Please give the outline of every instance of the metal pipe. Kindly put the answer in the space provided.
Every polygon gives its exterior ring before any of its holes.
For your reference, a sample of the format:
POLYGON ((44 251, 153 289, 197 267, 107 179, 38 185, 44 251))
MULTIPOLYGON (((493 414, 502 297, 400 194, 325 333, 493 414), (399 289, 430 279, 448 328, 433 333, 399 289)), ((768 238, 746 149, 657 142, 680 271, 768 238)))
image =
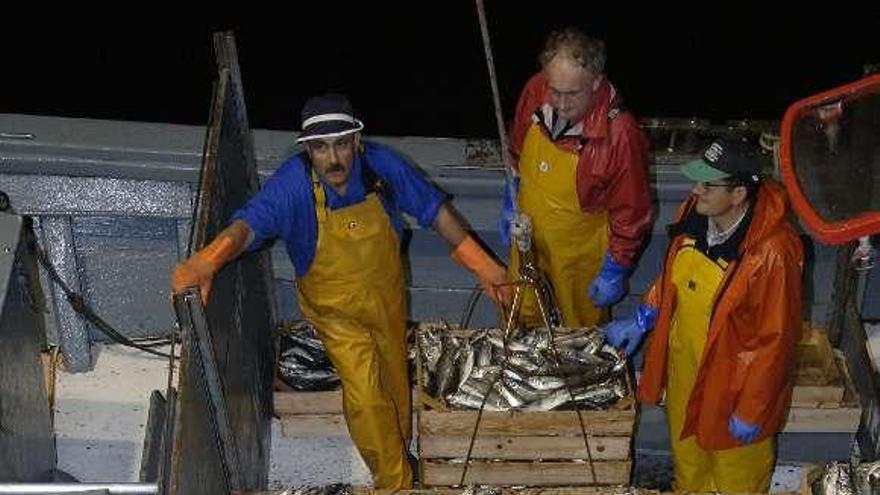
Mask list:
POLYGON ((73 494, 87 492, 104 492, 114 495, 155 495, 159 492, 157 483, 0 483, 0 495, 60 494, 73 494))

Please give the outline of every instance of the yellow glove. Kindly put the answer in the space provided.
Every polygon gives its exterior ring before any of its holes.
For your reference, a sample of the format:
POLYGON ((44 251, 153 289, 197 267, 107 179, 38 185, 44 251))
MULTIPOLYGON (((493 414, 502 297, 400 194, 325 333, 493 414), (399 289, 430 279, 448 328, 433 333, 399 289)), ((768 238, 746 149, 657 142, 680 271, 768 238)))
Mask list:
POLYGON ((250 236, 250 229, 244 222, 238 221, 223 231, 210 243, 187 259, 177 264, 172 272, 172 293, 179 293, 189 287, 199 287, 202 301, 206 304, 210 292, 214 276, 219 269, 239 254, 245 246, 250 236))
POLYGON ((510 299, 510 287, 507 282, 507 270, 493 258, 476 242, 472 236, 468 235, 451 253, 452 259, 469 270, 478 278, 485 293, 497 304, 507 305, 510 299))

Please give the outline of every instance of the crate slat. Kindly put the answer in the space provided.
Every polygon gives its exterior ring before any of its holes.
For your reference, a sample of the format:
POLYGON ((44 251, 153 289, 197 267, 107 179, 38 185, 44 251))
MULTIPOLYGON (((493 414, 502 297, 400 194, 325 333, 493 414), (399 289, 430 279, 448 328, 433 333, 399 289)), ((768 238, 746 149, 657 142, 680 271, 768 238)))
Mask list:
MULTIPOLYGON (((554 459, 587 459, 583 437, 511 436, 477 436, 471 458, 481 458, 515 460, 554 459)), ((423 456, 430 458, 465 458, 470 442, 470 436, 437 436, 427 435, 420 439, 423 456)), ((630 457, 630 437, 621 436, 619 437, 593 437, 588 439, 593 460, 625 460, 630 457)))
POLYGON ((282 434, 288 437, 322 437, 345 436, 349 435, 344 417, 340 414, 314 414, 312 415, 297 415, 285 416, 281 418, 282 434))
POLYGON ((841 398, 838 402, 827 402, 807 404, 792 402, 783 432, 814 433, 852 433, 857 432, 861 416, 861 407, 843 358, 831 354, 832 363, 836 367, 843 391, 841 398))
POLYGON ((340 389, 334 391, 312 392, 297 392, 293 391, 285 392, 275 392, 274 397, 274 410, 276 415, 321 414, 341 414, 342 410, 342 393, 340 389))
MULTIPOLYGON (((582 432, 578 418, 574 411, 545 411, 523 412, 512 411, 508 412, 483 412, 479 427, 479 434, 501 434, 513 436, 580 436, 582 432)), ((424 435, 447 435, 458 436, 471 434, 479 411, 461 410, 442 412, 421 410, 420 432, 424 435)), ((631 436, 636 412, 632 409, 620 410, 582 411, 586 434, 597 436, 631 436)))
MULTIPOLYGON (((603 461, 594 463, 597 480, 593 482, 589 466, 586 462, 474 462, 470 465, 464 484, 568 486, 600 484, 609 485, 624 485, 629 483, 631 461, 603 461)), ((428 461, 423 467, 424 482, 429 485, 449 486, 459 484, 464 465, 444 462, 428 461)))
POLYGON ((843 385, 828 385, 824 386, 806 385, 795 385, 792 394, 792 407, 821 407, 834 404, 838 405, 842 402, 845 390, 843 385))

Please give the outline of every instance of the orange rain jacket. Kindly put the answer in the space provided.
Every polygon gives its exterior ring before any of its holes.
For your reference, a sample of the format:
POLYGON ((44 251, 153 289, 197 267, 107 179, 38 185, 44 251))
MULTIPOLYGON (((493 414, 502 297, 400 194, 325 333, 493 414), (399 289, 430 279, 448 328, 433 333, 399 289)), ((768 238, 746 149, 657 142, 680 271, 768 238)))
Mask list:
MULTIPOLYGON (((594 94, 592 106, 583 118, 581 136, 560 138, 558 145, 579 154, 576 177, 579 203, 583 212, 596 213, 607 211, 610 229, 609 250, 619 264, 629 267, 633 265, 652 217, 652 206, 647 171, 649 142, 632 113, 621 110, 621 97, 605 77, 594 94)), ((520 96, 510 134, 510 150, 514 167, 518 166, 520 153, 534 114, 547 102, 548 82, 543 73, 539 72, 528 81, 520 96)))
MULTIPOLYGON (((706 450, 722 450, 740 445, 728 431, 728 419, 733 412, 746 422, 762 426, 755 443, 774 435, 783 425, 790 400, 794 378, 794 351, 802 333, 801 294, 803 251, 799 236, 786 218, 786 199, 780 186, 768 179, 760 187, 748 231, 740 246, 738 259, 729 264, 716 295, 706 343, 694 388, 689 399, 681 439, 696 435, 697 443, 706 450)), ((648 340, 638 397, 644 403, 659 403, 665 384, 670 321, 675 311, 676 295, 669 271, 684 236, 679 235, 671 240, 663 271, 645 297, 645 303, 659 309, 657 324, 648 340)), ((679 219, 683 219, 695 202, 693 196, 681 207, 679 219)))

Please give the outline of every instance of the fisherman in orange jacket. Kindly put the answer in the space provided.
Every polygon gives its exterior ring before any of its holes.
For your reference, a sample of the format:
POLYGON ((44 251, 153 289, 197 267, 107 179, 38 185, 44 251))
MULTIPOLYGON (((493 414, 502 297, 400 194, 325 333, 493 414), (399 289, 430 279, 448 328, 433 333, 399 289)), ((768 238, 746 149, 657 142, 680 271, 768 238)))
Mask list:
POLYGON ((663 269, 632 318, 612 322, 605 328, 608 341, 632 354, 646 333, 654 329, 648 341, 638 396, 641 402, 654 404, 665 398, 673 456, 676 491, 767 492, 774 465, 774 437, 784 423, 793 385, 791 369, 795 347, 801 336, 801 277, 803 266, 802 243, 786 216, 786 201, 782 190, 773 180, 761 176, 761 164, 752 147, 738 140, 716 140, 707 148, 701 159, 682 165, 683 174, 696 181, 690 197, 682 205, 677 223, 670 226, 670 244, 663 269))

